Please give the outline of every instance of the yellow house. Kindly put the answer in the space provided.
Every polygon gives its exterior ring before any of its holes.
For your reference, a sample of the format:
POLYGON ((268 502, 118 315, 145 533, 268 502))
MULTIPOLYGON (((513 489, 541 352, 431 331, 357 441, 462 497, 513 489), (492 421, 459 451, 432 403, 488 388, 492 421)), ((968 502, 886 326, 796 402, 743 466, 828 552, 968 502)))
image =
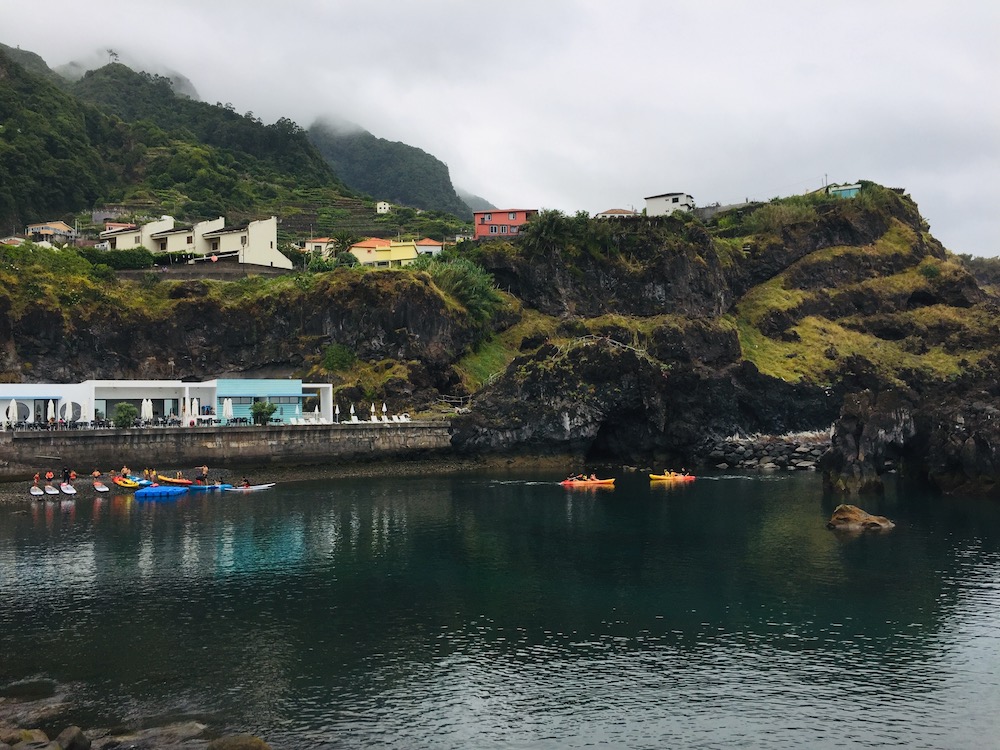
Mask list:
POLYGON ((377 268, 389 268, 406 266, 415 261, 418 255, 416 242, 412 240, 396 242, 377 238, 370 238, 350 246, 350 251, 362 265, 377 268))

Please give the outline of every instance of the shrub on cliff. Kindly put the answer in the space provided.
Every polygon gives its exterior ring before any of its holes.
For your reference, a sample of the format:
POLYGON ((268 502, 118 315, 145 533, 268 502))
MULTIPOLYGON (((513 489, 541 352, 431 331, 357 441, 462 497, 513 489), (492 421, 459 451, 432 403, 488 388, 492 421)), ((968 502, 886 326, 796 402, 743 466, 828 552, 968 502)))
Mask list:
POLYGON ((493 277, 481 267, 465 257, 440 258, 424 255, 408 268, 427 272, 440 290, 450 296, 464 308, 477 329, 477 339, 481 339, 488 331, 490 321, 503 305, 503 298, 494 286, 493 277))

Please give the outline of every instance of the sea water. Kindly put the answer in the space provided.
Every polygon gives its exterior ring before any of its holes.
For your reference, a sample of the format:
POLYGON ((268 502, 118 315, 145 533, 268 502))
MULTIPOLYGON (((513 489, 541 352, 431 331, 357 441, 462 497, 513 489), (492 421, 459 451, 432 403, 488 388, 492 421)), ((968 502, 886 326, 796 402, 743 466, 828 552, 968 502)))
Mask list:
POLYGON ((38 502, 0 508, 0 685, 31 679, 52 679, 68 697, 51 726, 145 726, 193 718, 220 732, 258 733, 276 748, 665 748, 977 748, 998 746, 1000 693, 1000 504, 895 487, 860 504, 898 524, 891 533, 844 536, 824 528, 837 499, 824 497, 816 474, 706 477, 685 485, 651 483, 642 475, 621 475, 614 490, 563 489, 553 476, 469 474, 443 477, 345 479, 288 483, 258 494, 207 493, 143 502, 128 494, 38 502))

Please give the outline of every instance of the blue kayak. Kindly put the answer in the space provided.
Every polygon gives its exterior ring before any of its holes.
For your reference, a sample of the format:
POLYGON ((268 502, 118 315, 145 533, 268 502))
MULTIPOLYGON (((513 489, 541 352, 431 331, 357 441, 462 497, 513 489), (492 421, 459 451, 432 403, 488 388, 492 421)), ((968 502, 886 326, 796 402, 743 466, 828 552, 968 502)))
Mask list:
POLYGON ((163 497, 173 496, 183 494, 187 492, 188 487, 159 485, 155 484, 136 490, 135 495, 136 499, 163 497))
POLYGON ((232 487, 234 485, 228 484, 199 484, 195 483, 187 486, 188 491, 214 491, 227 489, 232 487))

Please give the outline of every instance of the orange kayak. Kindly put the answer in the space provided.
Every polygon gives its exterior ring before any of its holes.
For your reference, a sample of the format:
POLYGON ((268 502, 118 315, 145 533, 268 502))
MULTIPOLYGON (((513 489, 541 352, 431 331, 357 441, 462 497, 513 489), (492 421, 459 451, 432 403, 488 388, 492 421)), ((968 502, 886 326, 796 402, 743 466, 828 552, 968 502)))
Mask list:
POLYGON ((179 486, 187 486, 193 484, 193 480, 185 479, 184 478, 168 477, 161 475, 157 475, 157 479, 160 484, 163 484, 179 486))
POLYGON ((614 477, 609 479, 598 479, 592 480, 588 479, 584 480, 571 479, 567 479, 560 482, 561 486, 572 487, 579 487, 606 486, 613 485, 615 481, 614 477))

